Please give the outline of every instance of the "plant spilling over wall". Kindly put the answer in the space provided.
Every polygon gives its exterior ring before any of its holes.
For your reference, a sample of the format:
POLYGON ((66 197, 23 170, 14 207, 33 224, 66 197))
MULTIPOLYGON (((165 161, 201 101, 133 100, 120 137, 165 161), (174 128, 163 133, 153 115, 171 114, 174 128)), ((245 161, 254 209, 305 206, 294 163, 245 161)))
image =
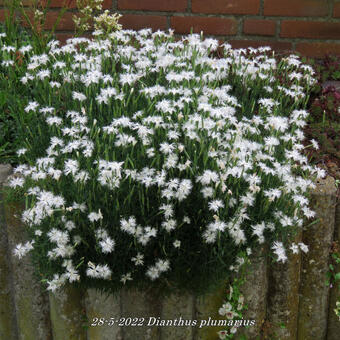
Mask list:
POLYGON ((315 213, 308 208, 307 190, 314 186, 313 177, 324 177, 324 171, 310 166, 302 153, 303 127, 308 114, 305 107, 309 97, 305 94, 313 83, 313 70, 293 55, 276 62, 270 48, 234 50, 226 43, 219 47, 217 41, 192 34, 176 42, 172 33, 144 31, 120 31, 112 33, 107 40, 71 39, 61 48, 56 40, 50 42, 45 54, 33 55, 27 46, 20 49, 30 57, 25 76, 20 79, 32 93, 34 100, 24 103, 19 114, 22 124, 22 145, 18 152, 22 163, 14 170, 23 176, 13 178, 9 185, 16 191, 25 195, 26 206, 21 219, 28 227, 30 241, 16 246, 15 253, 20 258, 30 251, 39 271, 44 276, 49 290, 53 291, 67 282, 115 291, 123 286, 175 288, 202 292, 241 264, 239 252, 248 252, 267 241, 277 261, 286 261, 288 252, 307 251, 304 243, 290 244, 289 240, 302 225, 304 217, 311 218, 315 213), (213 57, 218 48, 222 58, 213 57))

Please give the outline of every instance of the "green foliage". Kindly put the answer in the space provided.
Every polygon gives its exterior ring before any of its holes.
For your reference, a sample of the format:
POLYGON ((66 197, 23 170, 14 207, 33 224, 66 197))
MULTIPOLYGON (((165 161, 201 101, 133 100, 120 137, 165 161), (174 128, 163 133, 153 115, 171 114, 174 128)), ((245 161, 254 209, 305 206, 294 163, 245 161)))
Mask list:
POLYGON ((14 60, 14 64, 8 68, 0 63, 0 152, 0 163, 17 163, 17 157, 15 153, 20 143, 21 143, 18 130, 20 121, 17 114, 22 107, 23 100, 29 100, 31 97, 29 87, 25 86, 20 82, 20 78, 25 74, 25 63, 27 63, 27 58, 19 52, 9 51, 2 50, 6 46, 13 46, 16 50, 23 45, 29 44, 31 40, 29 33, 14 22, 8 35, 7 25, 0 25, 0 33, 6 32, 6 36, 0 39, 0 59, 2 63, 8 60, 14 60))
POLYGON ((313 59, 308 61, 314 68, 316 72, 315 76, 318 81, 314 86, 311 93, 311 97, 309 101, 309 110, 310 114, 307 125, 304 129, 307 139, 304 145, 307 145, 309 140, 315 139, 319 145, 319 150, 307 148, 306 153, 310 159, 314 162, 324 166, 333 177, 340 179, 340 122, 340 90, 331 85, 325 86, 324 81, 331 81, 340 80, 340 57, 327 55, 324 59, 320 60, 313 59))
MULTIPOLYGON (((329 265, 329 271, 327 271, 326 276, 326 283, 325 281, 326 286, 330 286, 332 289, 336 289, 339 293, 340 291, 340 256, 339 247, 338 243, 334 242, 333 242, 331 250, 331 261, 329 265)), ((334 310, 335 314, 339 317, 339 322, 340 320, 340 298, 336 303, 336 307, 334 310)))

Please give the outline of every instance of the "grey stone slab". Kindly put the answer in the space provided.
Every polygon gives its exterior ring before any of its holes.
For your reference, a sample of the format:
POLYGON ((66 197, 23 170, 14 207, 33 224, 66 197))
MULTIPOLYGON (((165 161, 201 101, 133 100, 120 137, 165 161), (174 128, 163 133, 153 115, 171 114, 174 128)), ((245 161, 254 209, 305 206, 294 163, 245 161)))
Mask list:
MULTIPOLYGON (((335 286, 331 288, 330 292, 329 311, 328 317, 327 334, 327 340, 338 340, 340 336, 340 322, 339 317, 337 317, 334 311, 336 307, 336 302, 340 300, 340 289, 337 287, 340 283, 339 281, 335 286)), ((340 249, 340 202, 339 200, 336 208, 335 223, 334 241, 338 242, 337 243, 340 249)), ((335 272, 340 273, 340 263, 335 268, 335 272)))
POLYGON ((19 340, 52 340, 52 335, 50 321, 49 301, 47 292, 36 278, 34 274, 34 269, 29 256, 19 259, 13 255, 13 250, 18 243, 27 241, 25 230, 20 218, 23 207, 19 204, 10 203, 5 205, 5 212, 8 240, 10 259, 12 267, 13 277, 13 288, 19 340))
POLYGON ((161 340, 183 340, 192 339, 193 335, 193 330, 192 323, 195 318, 194 311, 194 299, 193 295, 189 294, 181 294, 175 293, 168 296, 164 296, 162 299, 162 305, 161 318, 159 318, 167 323, 169 319, 169 326, 160 326, 161 340))
POLYGON ((16 326, 16 321, 14 303, 14 299, 12 289, 12 279, 11 266, 8 257, 8 247, 7 230, 5 222, 3 198, 1 191, 2 185, 10 174, 12 170, 11 166, 6 164, 0 164, 0 339, 16 340, 18 336, 16 326))
POLYGON ((333 238, 335 214, 336 191, 335 182, 331 176, 318 181, 316 189, 312 192, 311 199, 311 203, 312 209, 316 211, 317 223, 308 227, 303 233, 303 242, 309 246, 309 253, 303 254, 300 287, 300 295, 298 325, 298 340, 306 340, 325 339, 327 329, 328 307, 328 300, 329 290, 325 283, 326 274, 328 270, 328 265, 330 249, 333 238))
MULTIPOLYGON (((274 263, 269 266, 268 294, 267 315, 267 319, 270 323, 270 331, 277 339, 286 340, 296 339, 297 335, 297 330, 299 303, 299 287, 301 258, 301 254, 293 254, 289 251, 287 255, 288 259, 286 263, 274 263)), ((296 235, 294 241, 296 244, 302 241, 302 231, 296 235)))
POLYGON ((218 311, 222 306, 227 296, 227 290, 229 287, 229 280, 226 279, 225 281, 221 283, 220 288, 215 291, 211 293, 208 293, 202 296, 196 297, 195 302, 195 306, 196 318, 198 322, 194 330, 194 339, 201 340, 216 340, 217 336, 217 332, 229 328, 222 326, 211 326, 211 322, 208 320, 227 320, 224 316, 219 315, 218 311))
POLYGON ((153 291, 143 291, 122 289, 122 312, 121 317, 126 318, 138 318, 138 320, 143 320, 142 326, 126 326, 122 328, 124 340, 134 339, 147 340, 159 340, 160 332, 159 328, 155 324, 155 319, 157 320, 161 315, 161 303, 157 294, 153 291))
POLYGON ((84 299, 82 292, 80 290, 70 286, 66 286, 61 289, 53 293, 49 293, 50 312, 53 337, 53 340, 87 340, 86 330, 84 326, 86 317, 84 299))
POLYGON ((245 282, 241 289, 241 291, 245 299, 245 304, 249 307, 244 313, 244 320, 255 320, 255 325, 241 328, 237 331, 235 339, 240 339, 241 336, 245 336, 250 340, 260 339, 261 328, 266 318, 268 285, 267 264, 267 259, 266 255, 269 250, 265 247, 259 247, 249 258, 251 262, 247 270, 245 282))
POLYGON ((93 289, 88 289, 85 295, 85 305, 88 322, 87 333, 87 340, 122 340, 122 327, 119 326, 118 322, 121 316, 121 300, 120 294, 115 296, 111 295, 103 294, 97 290, 93 289), (108 321, 101 325, 99 321, 100 317, 108 321), (113 319, 110 324, 111 317, 113 319))

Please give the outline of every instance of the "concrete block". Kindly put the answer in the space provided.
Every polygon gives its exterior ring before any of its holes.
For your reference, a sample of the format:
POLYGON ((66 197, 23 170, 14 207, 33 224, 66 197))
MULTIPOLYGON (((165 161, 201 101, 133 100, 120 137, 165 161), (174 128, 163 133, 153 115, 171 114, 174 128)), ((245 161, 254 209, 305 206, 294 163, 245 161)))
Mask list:
POLYGON ((168 296, 162 297, 162 301, 161 320, 171 320, 175 323, 171 326, 160 327, 161 340, 181 340, 192 339, 193 335, 193 331, 192 322, 195 318, 194 313, 194 298, 192 294, 181 294, 175 293, 168 296))
POLYGON ((8 247, 7 230, 5 222, 3 198, 1 191, 2 185, 10 174, 12 170, 11 166, 6 164, 0 164, 0 339, 4 339, 13 340, 17 339, 16 320, 15 316, 14 299, 11 289, 13 285, 12 280, 11 266, 8 257, 8 247))
POLYGON ((247 270, 246 277, 244 285, 240 289, 245 299, 245 304, 249 307, 244 313, 243 319, 248 320, 255 320, 255 325, 241 328, 237 331, 235 339, 240 339, 241 336, 245 336, 250 340, 260 339, 261 328, 263 323, 266 318, 268 285, 267 266, 267 259, 266 254, 268 253, 268 249, 264 247, 259 249, 252 254, 249 259, 251 262, 247 270))
MULTIPOLYGON (((327 340, 338 340, 340 336, 340 322, 339 318, 335 314, 334 310, 336 307, 336 302, 340 300, 340 289, 337 287, 340 283, 339 280, 336 285, 330 289, 330 294, 329 309, 327 331, 327 340)), ((335 223, 334 241, 337 241, 340 250, 340 202, 339 200, 336 208, 335 223)), ((335 269, 338 274, 340 271, 340 264, 338 264, 335 269)))
POLYGON ((336 190, 334 178, 328 177, 318 181, 317 186, 313 191, 311 197, 311 206, 316 212, 317 223, 307 228, 303 233, 303 242, 309 246, 309 252, 302 255, 302 266, 300 288, 300 297, 298 323, 298 340, 306 340, 325 339, 327 329, 328 307, 328 298, 329 290, 325 283, 326 273, 328 270, 328 265, 330 249, 333 238, 335 214, 336 190))
POLYGON ((50 312, 53 340, 86 340, 86 330, 84 325, 86 314, 82 291, 70 286, 65 286, 64 288, 55 292, 49 294, 50 312))
POLYGON ((195 334, 194 338, 198 340, 217 340, 217 332, 228 328, 229 327, 215 326, 211 326, 208 319, 213 320, 226 320, 226 317, 219 315, 218 311, 222 306, 226 299, 227 295, 227 290, 229 286, 229 280, 224 280, 226 281, 222 282, 219 289, 212 293, 209 293, 202 296, 196 297, 195 302, 195 306, 196 318, 198 321, 198 325, 194 328, 195 334))
POLYGON ((121 314, 121 305, 120 294, 115 296, 111 295, 103 294, 94 289, 88 289, 85 295, 85 308, 88 321, 87 336, 87 340, 123 340, 122 329, 118 324, 121 314), (98 319, 103 318, 108 321, 101 326, 98 319), (109 323, 111 318, 115 319, 113 324, 109 323))
POLYGON ((18 243, 27 241, 25 229, 20 219, 22 208, 21 204, 14 204, 13 203, 5 205, 5 213, 8 239, 9 251, 13 274, 13 288, 19 340, 52 340, 52 335, 50 323, 49 301, 47 292, 41 285, 34 274, 34 269, 29 256, 19 259, 13 255, 13 250, 18 243))
MULTIPOLYGON (((270 334, 273 334, 275 339, 286 340, 296 339, 297 335, 297 329, 299 302, 299 287, 301 258, 301 254, 293 254, 289 251, 287 254, 288 260, 284 263, 274 263, 269 266, 268 294, 267 319, 270 323, 270 334)), ((294 241, 296 244, 302 241, 302 231, 296 235, 294 241)))
POLYGON ((130 326, 126 326, 122 328, 124 340, 132 339, 147 340, 158 340, 160 335, 160 330, 154 323, 154 318, 158 319, 161 315, 161 303, 157 294, 153 291, 143 291, 128 289, 122 289, 122 312, 121 317, 125 318, 138 318, 139 320, 144 319, 143 326, 132 327, 130 326))

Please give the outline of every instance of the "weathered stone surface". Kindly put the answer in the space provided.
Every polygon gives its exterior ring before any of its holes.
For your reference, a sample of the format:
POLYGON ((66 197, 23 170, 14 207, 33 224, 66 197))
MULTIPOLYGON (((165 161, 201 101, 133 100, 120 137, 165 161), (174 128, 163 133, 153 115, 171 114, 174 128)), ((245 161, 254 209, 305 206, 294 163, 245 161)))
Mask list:
POLYGON ((126 319, 129 318, 144 318, 143 326, 136 327, 126 326, 122 328, 123 332, 123 339, 126 340, 130 339, 151 340, 158 340, 160 335, 158 327, 150 325, 155 321, 150 317, 157 318, 161 316, 161 304, 159 298, 153 291, 147 292, 143 292, 136 290, 123 290, 122 292, 122 312, 121 316, 126 319))
POLYGON ((83 298, 81 291, 70 286, 66 286, 61 290, 49 294, 50 310, 52 328, 53 340, 62 340, 66 339, 71 340, 86 340, 86 331, 84 327, 85 308, 83 298))
POLYGON ((14 287, 13 287, 19 339, 22 340, 48 340, 52 339, 52 334, 50 325, 48 295, 43 289, 40 284, 35 278, 33 266, 30 260, 29 256, 19 259, 12 255, 15 247, 18 243, 26 241, 26 235, 24 227, 20 219, 22 208, 19 204, 6 204, 5 209, 5 213, 10 257, 12 266, 14 287))
POLYGON ((111 295, 103 294, 94 289, 88 289, 85 295, 85 301, 86 315, 88 320, 87 337, 88 340, 122 340, 122 327, 119 326, 117 321, 120 319, 121 311, 121 298, 119 294, 115 296, 111 295), (99 325, 99 321, 94 318, 103 318, 109 322, 99 325), (109 323, 111 318, 113 318, 115 322, 109 323))
POLYGON ((203 296, 200 296, 195 299, 195 310, 196 314, 195 319, 198 320, 198 323, 194 330, 195 337, 194 338, 198 340, 216 340, 217 336, 217 332, 221 330, 227 329, 229 327, 208 326, 209 320, 226 320, 226 318, 218 314, 218 311, 222 306, 227 296, 228 280, 227 280, 221 284, 220 289, 216 290, 216 292, 210 293, 203 296))
POLYGON ((171 339, 181 340, 192 339, 193 333, 192 321, 194 318, 193 311, 194 313, 194 299, 193 295, 189 294, 179 294, 175 293, 168 296, 163 297, 162 300, 161 320, 170 320, 174 321, 177 320, 176 326, 172 326, 160 327, 161 337, 162 340, 171 339))
POLYGON ((302 266, 300 288, 300 296, 298 326, 298 340, 306 340, 325 339, 327 327, 328 305, 328 288, 325 284, 325 279, 328 268, 329 255, 334 229, 335 209, 336 193, 335 182, 333 178, 328 177, 325 179, 319 180, 316 189, 312 192, 311 201, 311 206, 316 212, 317 223, 307 228, 303 233, 303 242, 309 246, 309 252, 302 255, 302 266))
MULTIPOLYGON (((329 307, 327 336, 327 340, 338 340, 340 336, 340 322, 339 318, 335 314, 334 310, 336 307, 336 302, 340 300, 340 288, 339 290, 336 284, 330 291, 330 298, 329 307)), ((339 248, 340 246, 340 202, 339 200, 336 208, 335 223, 334 240, 337 241, 339 248)), ((338 264, 335 269, 338 274, 340 271, 340 264, 338 264)))
MULTIPOLYGON (((288 260, 284 263, 278 263, 268 264, 269 268, 268 290, 267 319, 270 323, 270 332, 275 338, 282 340, 287 340, 296 339, 297 333, 297 328, 299 301, 299 282, 300 276, 301 254, 293 254, 290 252, 287 253, 288 260)), ((302 231, 296 235, 294 242, 296 243, 301 242, 302 236, 302 231)))
POLYGON ((250 256, 251 263, 247 270, 245 282, 241 289, 241 291, 245 298, 245 304, 249 307, 244 313, 244 320, 255 320, 255 325, 247 328, 243 327, 239 329, 235 338, 239 340, 242 335, 246 336, 248 340, 252 340, 259 339, 262 325, 266 317, 266 307, 268 286, 267 267, 267 262, 266 253, 269 251, 265 248, 260 248, 250 256))
POLYGON ((0 164, 0 185, 2 186, 7 179, 10 174, 12 173, 12 169, 11 165, 7 164, 0 164))
MULTIPOLYGON (((5 221, 3 201, 3 196, 0 191, 0 339, 5 339, 12 340, 17 339, 16 323, 15 316, 14 301, 11 289, 12 288, 11 275, 11 268, 8 259, 8 246, 7 233, 5 221)), ((0 164, 0 190, 1 192, 2 185, 10 174, 12 170, 11 166, 0 164)))

